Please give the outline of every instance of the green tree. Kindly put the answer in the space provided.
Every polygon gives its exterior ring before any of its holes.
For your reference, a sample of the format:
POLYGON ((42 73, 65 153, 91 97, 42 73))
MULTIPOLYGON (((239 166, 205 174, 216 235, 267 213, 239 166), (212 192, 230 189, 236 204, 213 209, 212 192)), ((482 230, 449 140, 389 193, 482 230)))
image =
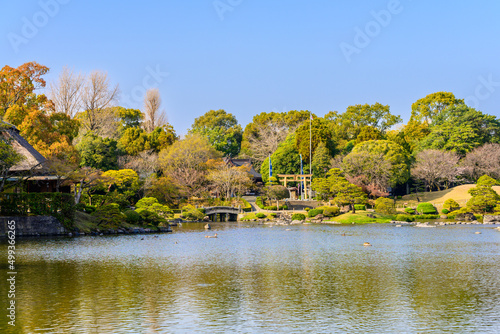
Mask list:
POLYGON ((176 142, 166 149, 162 150, 159 154, 159 163, 164 176, 168 176, 176 185, 183 194, 188 197, 198 195, 204 191, 207 183, 206 177, 209 171, 207 162, 212 159, 220 158, 220 152, 216 151, 208 142, 205 138, 195 134, 188 136, 182 140, 176 142))
POLYGON ((241 147, 241 154, 252 157, 255 162, 255 166, 259 166, 269 155, 275 152, 281 142, 285 140, 287 136, 295 131, 297 127, 305 121, 310 118, 310 112, 306 110, 296 111, 298 110, 293 110, 286 112, 272 112, 268 113, 264 112, 254 116, 252 122, 246 125, 243 135, 241 147))
POLYGON ((105 171, 118 168, 118 157, 121 153, 117 147, 117 143, 115 140, 108 138, 103 138, 96 135, 92 132, 88 132, 83 138, 82 140, 76 147, 79 152, 81 157, 80 166, 82 167, 86 166, 100 169, 105 171))
POLYGON ((353 213, 355 213, 355 209, 354 204, 362 204, 366 203, 367 199, 366 195, 359 186, 357 186, 347 181, 343 172, 337 168, 332 168, 327 174, 326 178, 317 178, 312 181, 312 189, 321 197, 325 199, 332 197, 334 201, 338 206, 347 205, 351 207, 353 213))
MULTIPOLYGON (((328 122, 332 136, 337 139, 338 143, 337 149, 341 151, 345 151, 346 145, 352 140, 356 141, 363 130, 363 133, 359 141, 360 141, 367 135, 366 131, 371 131, 370 136, 374 136, 374 132, 365 128, 368 126, 375 130, 379 131, 382 138, 385 136, 386 131, 396 124, 402 122, 401 116, 390 114, 390 106, 378 103, 371 105, 368 104, 349 106, 344 113, 339 113, 335 111, 329 113, 324 117, 328 122)), ((350 152, 347 149, 346 153, 350 152)))
POLYGON ((447 92, 437 92, 428 95, 425 97, 418 100, 412 104, 412 110, 411 117, 410 121, 419 122, 423 122, 427 124, 433 123, 435 117, 439 115, 446 109, 449 107, 463 105, 464 101, 461 99, 456 99, 453 93, 447 92))
POLYGON ((242 137, 242 130, 235 116, 221 109, 219 110, 211 110, 203 115, 195 119, 194 123, 189 131, 192 134, 198 134, 205 137, 212 146, 218 151, 222 152, 224 156, 237 156, 240 150, 242 137))
POLYGON ((312 165, 313 177, 324 177, 329 169, 330 165, 330 161, 332 157, 329 151, 324 143, 320 142, 313 156, 312 161, 312 165))
POLYGON ((462 104, 457 106, 453 106, 443 111, 435 117, 430 129, 430 134, 420 142, 419 150, 428 149, 434 149, 452 151, 463 156, 475 148, 487 143, 500 143, 500 121, 494 116, 488 115, 462 104))
POLYGON ((478 179, 476 187, 470 189, 469 192, 473 197, 467 202, 467 206, 472 212, 477 213, 482 213, 493 212, 496 206, 500 204, 500 195, 493 190, 493 186, 500 184, 498 181, 486 175, 484 175, 478 179))
MULTIPOLYGON (((278 174, 300 174, 300 156, 298 152, 295 147, 295 134, 293 133, 286 138, 286 140, 279 145, 277 150, 271 155, 271 159, 273 172, 273 176, 276 176, 278 174)), ((269 158, 266 158, 262 164, 260 170, 264 183, 268 183, 269 173, 269 158)), ((304 167, 304 172, 308 174, 308 165, 304 167)))
POLYGON ((394 187, 398 184, 404 184, 409 178, 409 158, 401 146, 391 141, 385 140, 374 140, 363 142, 355 146, 352 153, 360 153, 364 152, 370 155, 383 155, 384 160, 389 162, 391 166, 390 171, 390 177, 388 181, 389 185, 394 187))
POLYGON ((118 106, 113 108, 115 113, 119 120, 121 129, 122 131, 129 128, 133 127, 137 128, 141 126, 144 120, 144 114, 140 110, 136 109, 129 109, 122 107, 118 106))
POLYGON ((309 121, 303 123, 296 129, 295 144, 296 150, 301 154, 304 160, 308 162, 310 151, 311 151, 312 157, 320 143, 323 143, 329 152, 330 156, 333 156, 335 152, 335 143, 332 138, 331 133, 326 121, 322 118, 313 118, 311 125, 309 121))

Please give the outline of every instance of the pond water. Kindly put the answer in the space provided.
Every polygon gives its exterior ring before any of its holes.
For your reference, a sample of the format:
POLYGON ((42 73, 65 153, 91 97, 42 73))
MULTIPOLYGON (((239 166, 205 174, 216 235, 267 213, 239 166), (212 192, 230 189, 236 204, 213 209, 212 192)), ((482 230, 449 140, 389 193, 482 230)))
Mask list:
MULTIPOLYGON (((466 225, 427 228, 387 225, 308 225, 276 226, 229 223, 214 223, 212 231, 205 231, 202 224, 188 224, 175 228, 172 234, 39 239, 18 239, 16 291, 17 316, 15 329, 6 324, 7 284, 1 284, 2 306, 0 333, 338 333, 500 333, 500 233, 490 226, 466 225), (216 232, 219 238, 204 238, 216 232), (362 246, 364 242, 371 242, 371 247, 362 246)), ((2 271, 7 272, 6 257, 2 255, 2 271)), ((0 252, 7 253, 4 241, 0 246, 0 252)))

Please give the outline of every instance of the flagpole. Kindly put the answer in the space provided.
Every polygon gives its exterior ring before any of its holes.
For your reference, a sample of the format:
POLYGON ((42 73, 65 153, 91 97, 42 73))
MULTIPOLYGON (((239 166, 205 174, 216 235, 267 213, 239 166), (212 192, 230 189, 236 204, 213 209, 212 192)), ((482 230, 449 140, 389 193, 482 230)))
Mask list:
MULTIPOLYGON (((310 166, 310 173, 308 174, 312 174, 312 114, 310 110, 310 150, 309 154, 310 166)), ((310 192, 308 197, 310 200, 311 196, 311 194, 310 192)), ((312 187, 309 187, 309 192, 311 191, 310 188, 312 187)), ((311 183, 312 181, 312 175, 311 177, 311 183)))

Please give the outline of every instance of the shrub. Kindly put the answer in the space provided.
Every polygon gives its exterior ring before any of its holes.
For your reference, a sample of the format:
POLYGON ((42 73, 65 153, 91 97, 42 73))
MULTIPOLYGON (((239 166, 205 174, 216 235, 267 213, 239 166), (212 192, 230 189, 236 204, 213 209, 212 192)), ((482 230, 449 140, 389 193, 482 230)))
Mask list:
POLYGON ((315 217, 320 214, 323 214, 323 209, 317 208, 316 209, 312 209, 308 211, 308 217, 315 217))
POLYGON ((438 219, 439 217, 439 215, 435 214, 427 214, 423 215, 415 215, 414 218, 417 219, 438 219))
POLYGON ((330 206, 332 207, 324 207, 323 211, 323 215, 326 217, 334 217, 340 215, 340 208, 339 208, 335 206, 330 206))
POLYGON ((450 211, 448 212, 454 211, 460 209, 460 205, 454 200, 452 199, 448 199, 444 202, 443 207, 443 209, 446 209, 450 211))
POLYGON ((142 220, 142 218, 140 214, 133 210, 128 210, 123 213, 125 214, 127 223, 132 224, 139 224, 142 220))
POLYGON ((135 210, 137 214, 139 214, 142 219, 143 224, 146 225, 152 225, 157 226, 161 223, 166 221, 155 212, 145 208, 139 208, 135 210))
POLYGON ((405 208, 405 209, 404 211, 409 214, 415 214, 416 210, 412 208, 405 208))
POLYGON ((418 204, 416 211, 420 214, 426 215, 429 214, 437 214, 438 212, 436 208, 430 203, 424 203, 426 202, 418 204))
POLYGON ((260 196, 256 198, 256 204, 259 208, 264 209, 263 200, 261 196, 260 196))
POLYGON ((75 210, 91 214, 92 213, 96 211, 96 209, 94 206, 83 204, 85 203, 79 203, 75 205, 75 210))
POLYGON ((355 210, 366 210, 366 206, 363 204, 355 204, 354 207, 355 210))
POLYGON ((291 219, 294 220, 298 220, 302 221, 306 219, 306 216, 304 214, 300 213, 296 213, 292 215, 291 219))
POLYGON ((102 225, 106 228, 115 228, 119 226, 127 218, 124 214, 120 212, 120 208, 118 204, 114 203, 104 205, 96 209, 96 211, 92 215, 98 219, 98 225, 102 225))
POLYGON ((260 219, 266 218, 266 215, 264 213, 258 212, 257 214, 256 212, 256 217, 260 219))
POLYGON ((380 197, 375 202, 375 211, 382 214, 396 214, 397 212, 395 208, 394 207, 394 201, 388 198, 380 197))
POLYGON ((173 216, 173 211, 166 205, 160 204, 156 198, 152 197, 145 197, 141 199, 136 203, 136 207, 139 209, 145 209, 152 212, 156 213, 158 216, 166 218, 166 217, 173 216))
POLYGON ((446 214, 448 214, 450 211, 447 209, 443 209, 442 208, 441 213, 446 214))
POLYGON ((181 217, 188 220, 194 220, 194 221, 203 219, 205 215, 199 210, 193 206, 191 205, 187 205, 183 207, 182 208, 182 212, 181 217))
POLYGON ((399 221, 403 221, 410 222, 414 221, 414 218, 412 216, 403 214, 398 214, 395 219, 395 220, 399 221))
POLYGON ((245 212, 251 212, 252 208, 248 201, 242 198, 241 197, 242 204, 243 202, 242 209, 245 212))
POLYGON ((455 217, 459 214, 471 212, 469 211, 471 210, 466 207, 460 209, 452 211, 448 214, 448 218, 451 219, 455 219, 455 217))

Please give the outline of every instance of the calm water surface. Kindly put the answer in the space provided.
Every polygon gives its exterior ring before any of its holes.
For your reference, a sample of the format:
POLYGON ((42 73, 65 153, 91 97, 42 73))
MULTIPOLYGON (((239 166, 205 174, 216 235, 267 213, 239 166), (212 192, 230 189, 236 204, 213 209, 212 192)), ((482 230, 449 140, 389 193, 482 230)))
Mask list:
MULTIPOLYGON (((210 232, 203 231, 203 224, 193 224, 175 229, 173 234, 138 236, 121 236, 18 240, 17 317, 15 331, 8 327, 4 310, 0 321, 0 333, 379 333, 500 333, 500 233, 489 226, 448 226, 433 228, 397 227, 389 225, 324 226, 316 225, 278 227, 220 223, 210 232), (204 238, 217 232, 218 239, 204 238), (372 243, 372 247, 363 247, 365 241, 372 243)), ((1 284, 2 310, 7 308, 7 284, 1 284)), ((7 273, 6 258, 2 254, 2 271, 7 273)), ((6 243, 1 243, 0 251, 6 255, 6 243)))

